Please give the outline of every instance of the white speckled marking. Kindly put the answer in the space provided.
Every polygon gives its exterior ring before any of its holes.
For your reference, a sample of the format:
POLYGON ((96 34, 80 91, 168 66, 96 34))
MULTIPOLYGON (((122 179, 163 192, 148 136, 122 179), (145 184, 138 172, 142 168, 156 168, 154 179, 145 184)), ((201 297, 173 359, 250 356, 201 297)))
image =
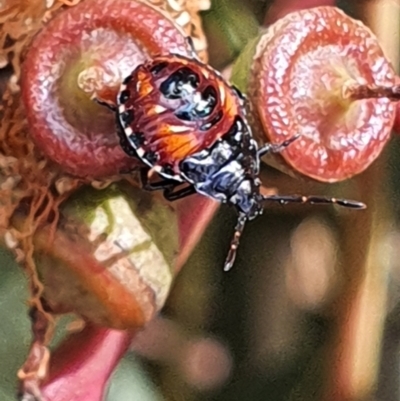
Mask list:
POLYGON ((220 88, 220 100, 223 105, 225 103, 226 95, 225 89, 222 85, 220 88))
POLYGON ((170 126, 169 128, 171 132, 177 133, 184 132, 188 131, 188 128, 184 126, 170 126))
POLYGON ((157 114, 163 113, 163 112, 167 110, 168 109, 160 105, 156 105, 155 107, 154 105, 154 112, 157 114))
POLYGON ((131 127, 127 126, 126 127, 124 130, 125 133, 128 137, 133 134, 133 131, 131 127))

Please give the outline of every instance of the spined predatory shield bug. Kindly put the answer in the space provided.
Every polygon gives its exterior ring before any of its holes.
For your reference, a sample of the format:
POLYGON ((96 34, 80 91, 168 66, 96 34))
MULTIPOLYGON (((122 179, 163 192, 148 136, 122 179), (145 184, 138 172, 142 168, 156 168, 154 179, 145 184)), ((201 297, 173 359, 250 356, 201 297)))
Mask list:
POLYGON ((276 202, 281 204, 294 203, 332 204, 359 209, 366 208, 363 203, 351 200, 312 196, 290 195, 261 195, 260 190, 261 182, 259 178, 260 156, 269 152, 279 152, 299 137, 294 136, 280 144, 267 144, 261 147, 255 141, 246 118, 243 95, 234 87, 228 84, 217 71, 196 59, 178 55, 158 56, 140 65, 123 81, 117 99, 116 107, 111 106, 116 112, 121 145, 126 153, 141 160, 147 166, 141 170, 143 187, 148 190, 163 190, 165 198, 170 201, 180 199, 196 192, 235 207, 238 212, 238 219, 228 255, 223 270, 228 271, 233 265, 240 238, 246 223, 262 213, 264 202, 276 202), (149 179, 156 172, 162 179, 153 183, 149 179))

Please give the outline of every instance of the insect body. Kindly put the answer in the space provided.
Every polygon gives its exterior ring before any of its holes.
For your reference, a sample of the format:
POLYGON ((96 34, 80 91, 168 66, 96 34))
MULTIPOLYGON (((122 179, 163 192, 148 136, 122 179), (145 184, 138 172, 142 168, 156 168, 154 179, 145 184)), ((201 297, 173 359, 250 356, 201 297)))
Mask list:
POLYGON ((259 148, 247 123, 243 97, 238 90, 231 86, 213 69, 197 60, 176 55, 158 57, 139 66, 124 80, 117 98, 117 120, 120 127, 119 133, 122 147, 129 155, 139 158, 148 167, 142 175, 144 186, 148 190, 163 189, 165 197, 170 201, 187 196, 196 192, 235 207, 239 215, 234 235, 224 269, 229 270, 233 265, 240 237, 247 220, 251 220, 262 213, 264 204, 267 200, 284 204, 291 202, 304 203, 334 203, 344 206, 363 209, 364 204, 349 200, 310 196, 263 196, 260 192, 259 168, 261 155, 268 152, 279 152, 297 138, 296 136, 281 144, 269 144, 259 148), (162 181, 155 183, 148 182, 149 172, 157 172, 162 181))

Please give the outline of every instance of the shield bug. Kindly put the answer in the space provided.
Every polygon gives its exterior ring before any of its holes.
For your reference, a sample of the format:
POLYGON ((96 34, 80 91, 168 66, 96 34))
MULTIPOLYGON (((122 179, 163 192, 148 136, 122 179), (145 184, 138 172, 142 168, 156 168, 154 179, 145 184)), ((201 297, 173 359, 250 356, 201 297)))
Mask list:
POLYGON ((318 196, 282 195, 265 196, 260 193, 260 156, 269 152, 279 152, 296 140, 297 135, 280 144, 265 144, 261 148, 253 138, 250 126, 247 121, 243 95, 234 87, 227 83, 217 71, 196 59, 178 55, 158 56, 138 66, 122 83, 115 108, 121 145, 126 153, 141 160, 146 167, 142 169, 143 187, 148 190, 163 190, 165 198, 171 201, 198 193, 235 207, 238 213, 238 218, 224 270, 229 270, 233 265, 240 238, 246 222, 260 215, 266 202, 290 203, 333 204, 362 210, 366 205, 356 201, 318 196), (156 182, 149 180, 155 172, 161 179, 156 182))

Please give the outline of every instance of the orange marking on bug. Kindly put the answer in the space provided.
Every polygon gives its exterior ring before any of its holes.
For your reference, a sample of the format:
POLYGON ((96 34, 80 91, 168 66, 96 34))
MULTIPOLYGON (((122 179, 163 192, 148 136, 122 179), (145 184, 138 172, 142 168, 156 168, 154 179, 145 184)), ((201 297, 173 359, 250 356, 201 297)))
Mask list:
POLYGON ((158 125, 157 123, 157 132, 154 136, 155 139, 169 137, 170 139, 174 136, 180 138, 178 137, 183 137, 184 135, 191 134, 192 130, 188 127, 182 126, 178 126, 172 125, 167 122, 160 120, 158 125))
MULTIPOLYGON (((135 119, 131 127, 134 132, 142 132, 145 137, 147 150, 158 153, 159 157, 157 165, 170 164, 177 168, 180 161, 202 149, 210 147, 219 139, 228 133, 234 122, 237 115, 240 116, 244 113, 240 99, 227 83, 207 65, 201 65, 198 61, 177 56, 158 57, 139 67, 133 72, 131 81, 127 84, 127 88, 132 93, 128 103, 135 111, 135 119), (210 111, 203 116, 197 115, 196 107, 202 108, 201 102, 191 108, 190 101, 196 101, 194 97, 190 100, 193 93, 185 89, 182 95, 178 95, 181 87, 174 96, 167 95, 161 85, 173 75, 179 73, 184 68, 182 79, 189 73, 197 82, 188 81, 183 85, 193 85, 192 90, 201 94, 204 100, 211 97, 210 111), (192 113, 188 119, 183 119, 176 113, 185 109, 187 113, 192 113), (158 70, 157 66, 162 66, 158 70)), ((176 81, 171 80, 171 86, 176 81)))
POLYGON ((138 72, 138 77, 137 90, 139 94, 139 96, 144 97, 150 94, 153 90, 153 86, 151 81, 151 77, 146 70, 139 69, 138 72))
POLYGON ((180 161, 189 155, 196 152, 200 146, 196 140, 196 138, 193 134, 189 134, 178 137, 174 135, 167 137, 159 142, 160 147, 165 153, 172 162, 178 162, 180 161))
POLYGON ((154 107, 149 108, 147 112, 148 115, 157 115, 162 113, 168 110, 168 109, 160 105, 154 105, 154 107))

